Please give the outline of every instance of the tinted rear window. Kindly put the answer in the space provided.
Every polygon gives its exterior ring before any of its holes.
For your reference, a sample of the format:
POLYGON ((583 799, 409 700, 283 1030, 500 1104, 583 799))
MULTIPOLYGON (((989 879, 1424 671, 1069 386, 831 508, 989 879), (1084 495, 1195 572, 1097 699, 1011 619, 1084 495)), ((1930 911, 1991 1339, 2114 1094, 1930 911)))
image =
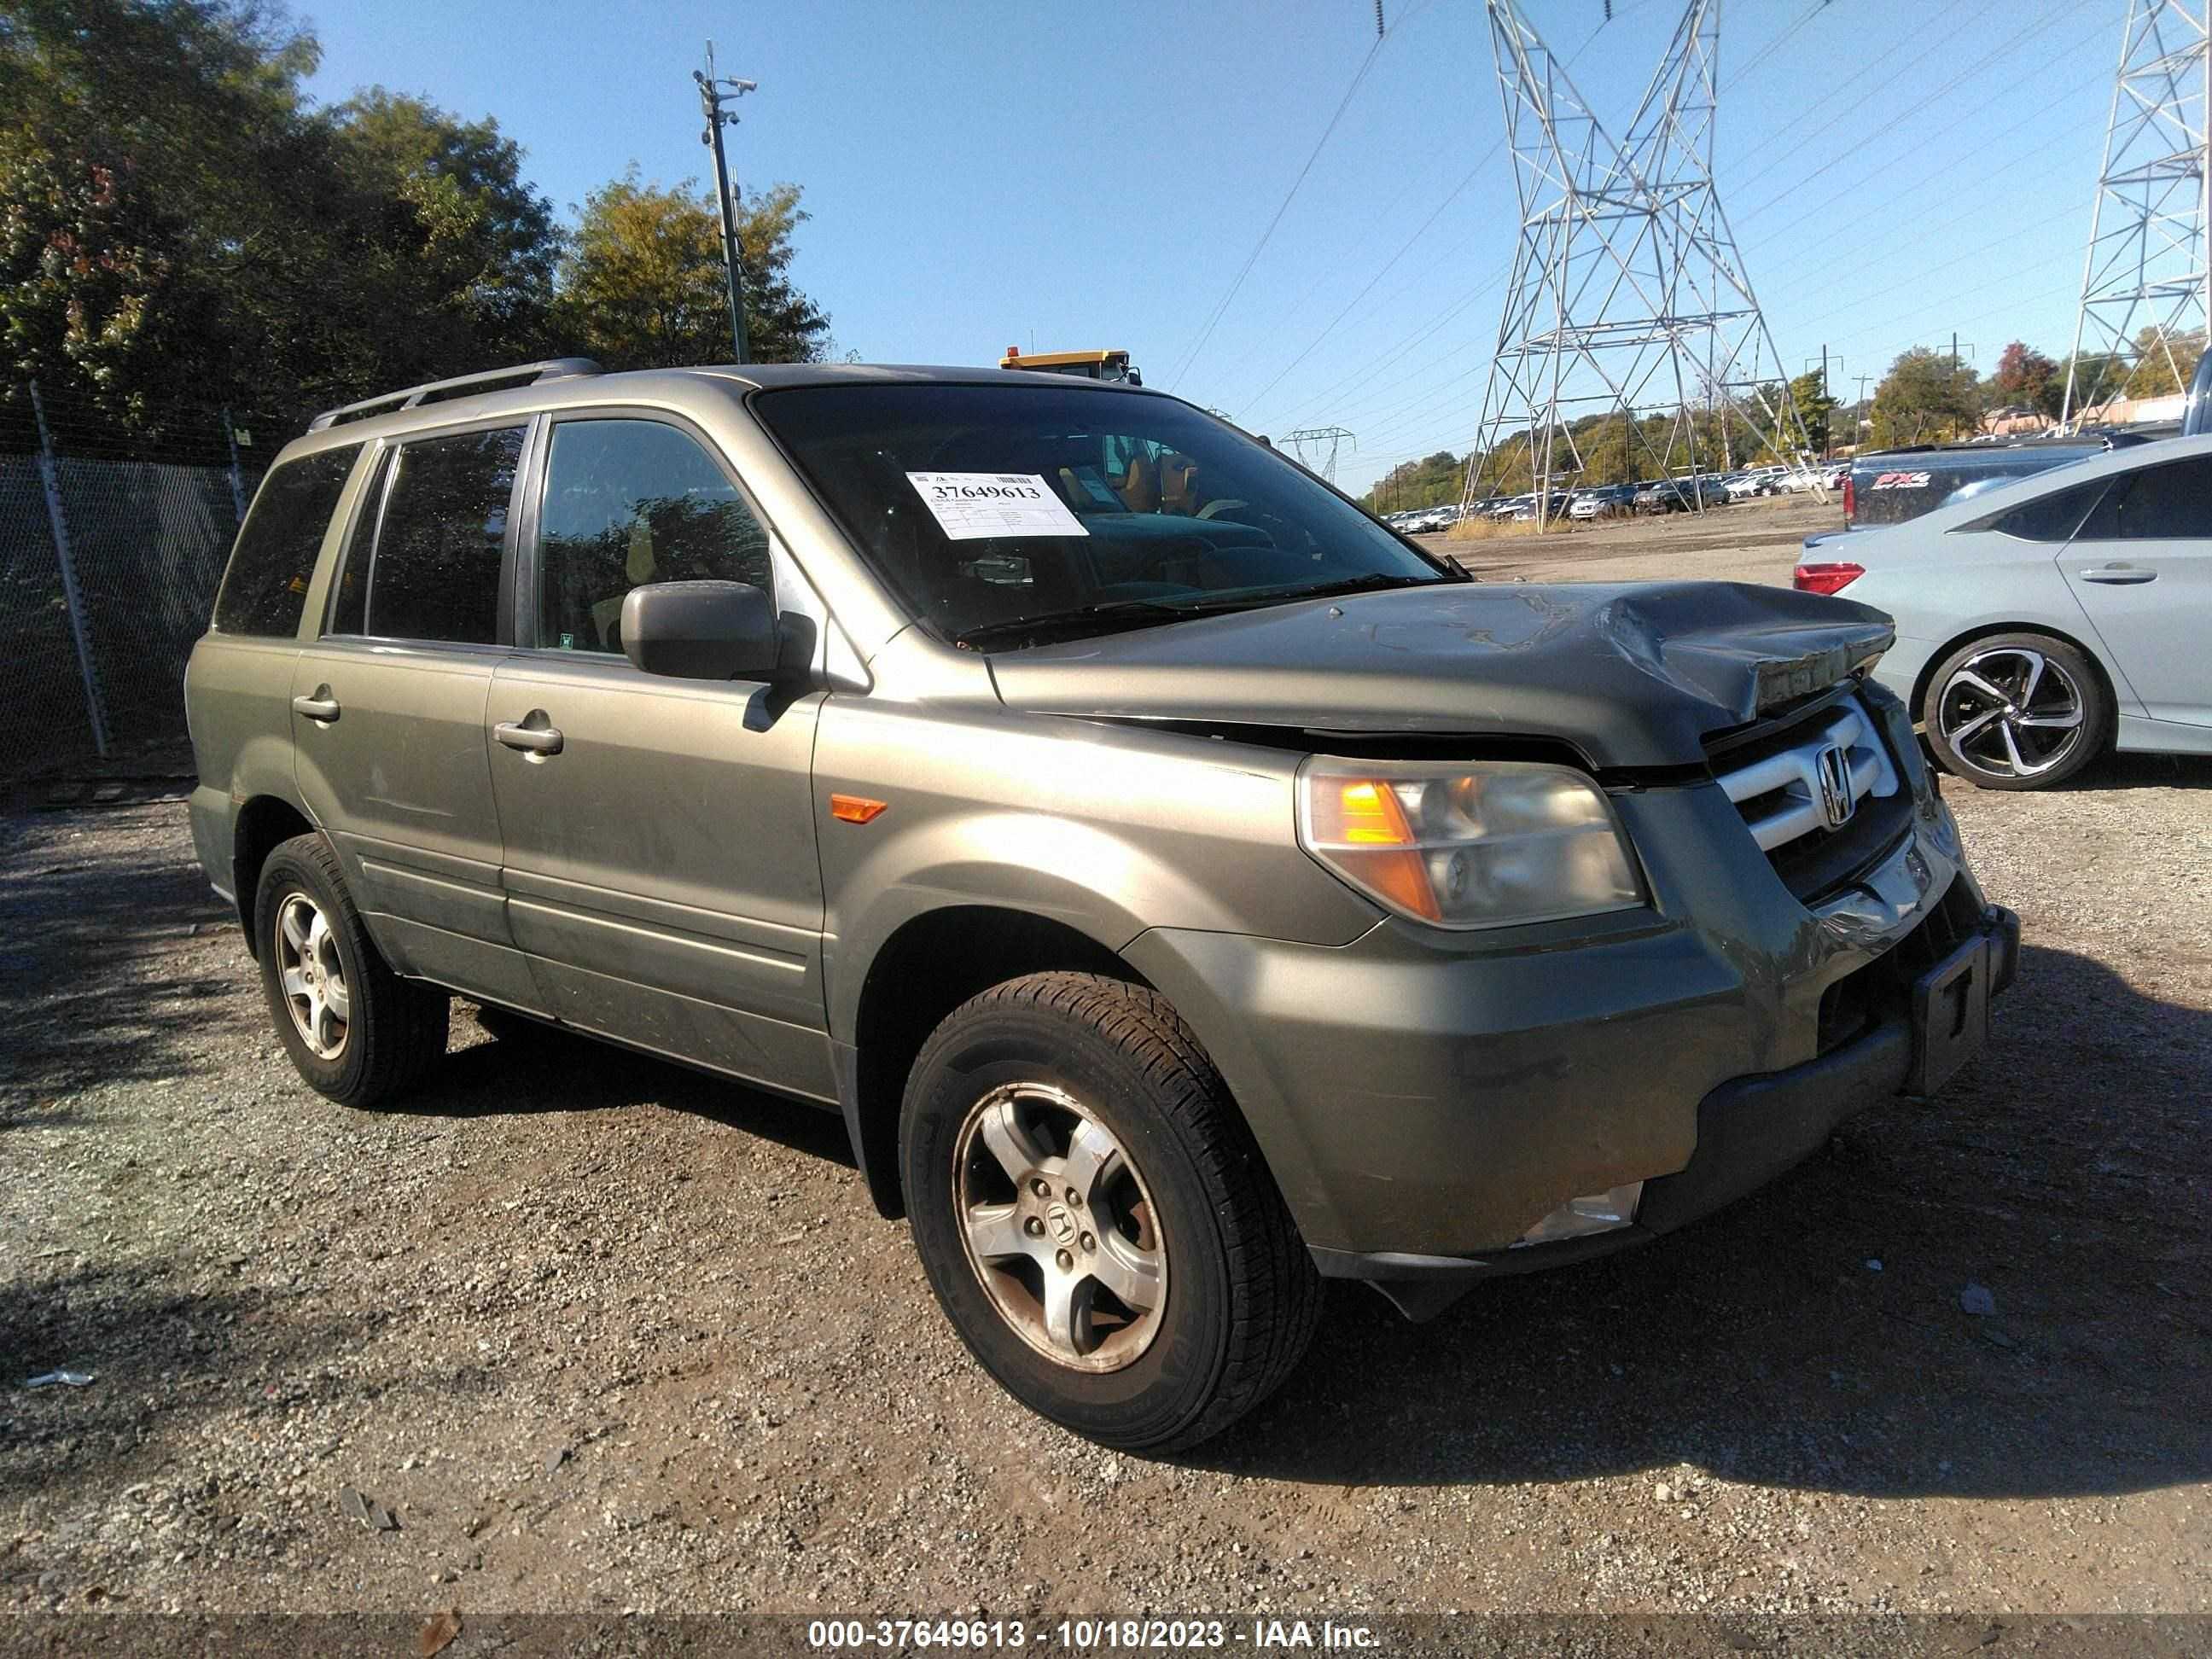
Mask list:
POLYGON ((356 445, 299 458, 275 467, 259 489, 236 544, 215 609, 214 625, 219 631, 252 636, 291 637, 296 634, 324 534, 362 447, 356 445))
POLYGON ((2049 494, 2002 513, 1972 522, 1960 528, 1971 531, 1987 530, 2033 542, 2058 543, 2069 540, 2105 490, 2106 481, 2102 478, 2049 494))
POLYGON ((400 448, 387 491, 369 575, 365 632, 385 638, 494 644, 498 637, 498 595, 508 514, 525 428, 520 426, 407 441, 400 448))

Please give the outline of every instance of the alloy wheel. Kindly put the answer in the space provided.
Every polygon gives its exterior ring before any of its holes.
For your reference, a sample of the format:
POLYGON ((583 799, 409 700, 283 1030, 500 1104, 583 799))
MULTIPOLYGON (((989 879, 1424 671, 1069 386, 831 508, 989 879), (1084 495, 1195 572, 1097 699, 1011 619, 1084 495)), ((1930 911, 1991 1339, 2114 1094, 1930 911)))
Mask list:
POLYGON ((1121 1142, 1075 1097, 1056 1085, 1032 1080, 995 1086, 969 1109, 952 1153, 961 1235, 968 1261, 997 1311, 1030 1347, 1062 1365, 1089 1372, 1116 1371, 1144 1353, 1159 1328, 1168 1294, 1168 1255, 1149 1190, 1121 1142))
POLYGON ((2063 763, 2084 739, 2085 705, 2081 689, 2065 668, 2038 650, 2021 646, 2003 646, 1969 657, 1946 681, 1937 710, 1939 731, 1951 751, 1967 765, 1994 776, 2027 778, 2048 772, 2063 763))
POLYGON ((350 1028, 350 998, 335 935, 321 908, 305 892, 289 893, 278 909, 271 939, 284 1000, 299 1036, 315 1056, 326 1061, 337 1059, 344 1050, 350 1028))

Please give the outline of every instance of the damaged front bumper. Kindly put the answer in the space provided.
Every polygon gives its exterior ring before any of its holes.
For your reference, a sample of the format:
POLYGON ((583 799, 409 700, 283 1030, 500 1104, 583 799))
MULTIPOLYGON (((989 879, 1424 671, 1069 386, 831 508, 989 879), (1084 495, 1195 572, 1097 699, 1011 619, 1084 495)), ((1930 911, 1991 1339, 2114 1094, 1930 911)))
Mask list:
POLYGON ((1437 1311, 1480 1277, 1564 1263, 1672 1230, 1748 1191, 1812 1152, 1841 1119, 1886 1097, 1935 1087, 1982 1042, 1990 997, 2010 980, 2017 955, 2017 919, 1986 902, 1964 862, 1954 823, 1917 766, 1909 766, 1910 826, 1893 848, 1838 896, 1807 905, 1788 890, 1717 786, 1624 792, 1615 800, 1653 895, 1646 909, 1468 937, 1387 921, 1349 945, 1328 948, 1219 933, 1153 930, 1128 947, 1131 963, 1189 1018, 1235 1094, 1321 1272, 1371 1281, 1415 1317, 1437 1311))
MULTIPOLYGON (((1711 1091, 1697 1105, 1697 1150, 1680 1171, 1641 1182, 1613 1224, 1583 1227, 1570 1237, 1544 1237, 1542 1228, 1508 1250, 1462 1257, 1317 1249, 1312 1253, 1323 1275, 1370 1281, 1412 1319, 1431 1317, 1485 1277, 1546 1268, 1627 1248, 1702 1218, 1760 1187, 1813 1154, 1844 1119, 1890 1097, 1932 1094, 1983 1044, 1989 1000, 2009 987, 2017 970, 2021 924, 2014 912, 1991 905, 1972 918, 1961 937, 1949 927, 1947 906, 1899 948, 1902 962, 1877 963, 1887 1011, 1832 1050, 1784 1071, 1732 1079, 1711 1091), (1924 969, 1913 968, 1947 940, 1949 945, 1924 969)), ((1624 1188, 1597 1198, 1619 1200, 1624 1188)))

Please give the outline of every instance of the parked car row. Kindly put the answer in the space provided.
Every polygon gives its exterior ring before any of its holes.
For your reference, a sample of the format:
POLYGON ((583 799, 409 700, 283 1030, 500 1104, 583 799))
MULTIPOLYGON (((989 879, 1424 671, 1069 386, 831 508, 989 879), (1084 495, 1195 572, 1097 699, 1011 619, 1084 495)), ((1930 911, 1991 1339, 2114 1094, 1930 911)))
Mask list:
MULTIPOLYGON (((1722 473, 1694 474, 1669 479, 1586 486, 1553 491, 1542 518, 1585 521, 1620 515, 1692 511, 1759 496, 1840 486, 1848 468, 1796 468, 1770 465, 1722 473)), ((1404 534, 1426 534, 1445 531, 1466 518, 1498 522, 1531 522, 1540 515, 1537 492, 1482 497, 1465 507, 1443 506, 1386 514, 1383 521, 1404 534)))

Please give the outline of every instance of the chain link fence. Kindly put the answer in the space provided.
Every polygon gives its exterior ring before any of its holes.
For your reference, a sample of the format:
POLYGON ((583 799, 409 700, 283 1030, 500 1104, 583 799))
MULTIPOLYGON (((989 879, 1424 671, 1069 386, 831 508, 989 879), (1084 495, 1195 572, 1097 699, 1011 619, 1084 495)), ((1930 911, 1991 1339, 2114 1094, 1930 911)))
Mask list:
POLYGON ((173 747, 186 737, 181 680, 192 643, 205 629, 228 550, 258 477, 251 458, 252 429, 234 424, 222 411, 181 410, 155 427, 123 433, 88 404, 15 386, 4 398, 17 418, 0 420, 0 779, 173 747))
POLYGON ((72 633, 70 611, 63 587, 40 463, 33 456, 0 455, 0 778, 96 752, 90 705, 72 633))

